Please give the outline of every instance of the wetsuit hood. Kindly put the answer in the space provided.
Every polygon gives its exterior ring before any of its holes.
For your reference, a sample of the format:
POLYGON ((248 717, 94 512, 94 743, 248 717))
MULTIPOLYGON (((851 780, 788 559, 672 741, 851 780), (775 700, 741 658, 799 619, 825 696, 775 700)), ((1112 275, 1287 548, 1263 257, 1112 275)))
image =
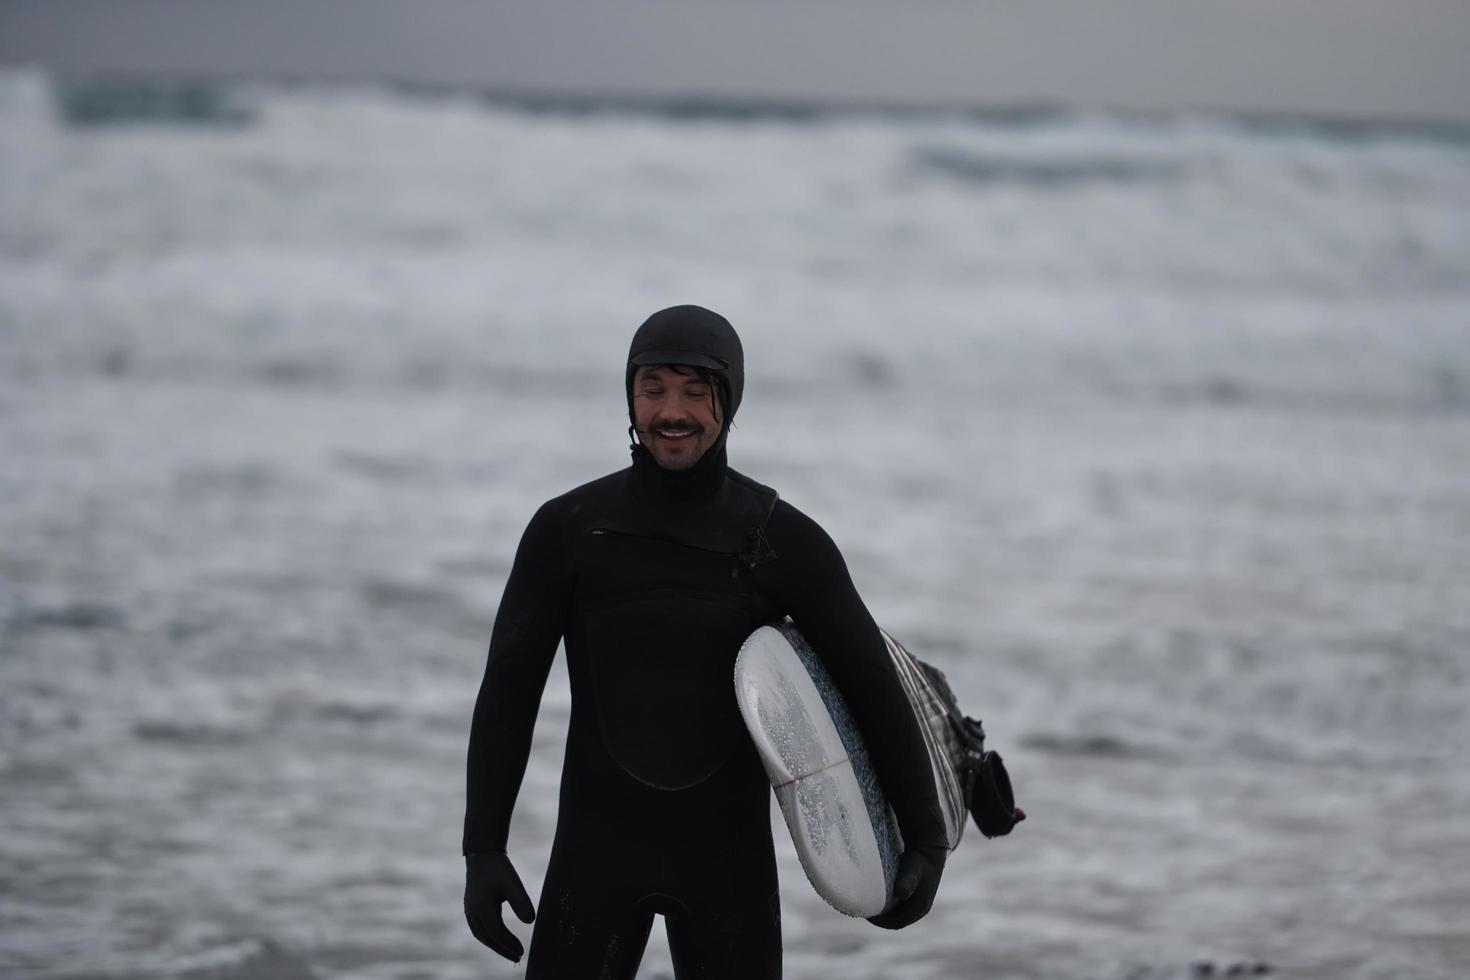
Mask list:
POLYGON ((626 366, 625 385, 630 423, 633 419, 632 381, 638 367, 653 364, 685 365, 712 371, 720 385, 723 404, 723 423, 720 441, 721 446, 742 399, 744 380, 743 347, 735 330, 726 318, 698 305, 679 305, 656 312, 641 325, 633 337, 626 366))

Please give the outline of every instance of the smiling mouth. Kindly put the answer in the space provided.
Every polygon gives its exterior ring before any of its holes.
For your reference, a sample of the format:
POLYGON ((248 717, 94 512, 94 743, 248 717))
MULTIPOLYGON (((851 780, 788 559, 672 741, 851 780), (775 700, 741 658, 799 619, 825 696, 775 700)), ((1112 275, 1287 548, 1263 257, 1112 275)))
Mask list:
POLYGON ((691 437, 697 434, 698 429, 678 429, 667 428, 655 430, 655 435, 661 438, 675 441, 691 437))

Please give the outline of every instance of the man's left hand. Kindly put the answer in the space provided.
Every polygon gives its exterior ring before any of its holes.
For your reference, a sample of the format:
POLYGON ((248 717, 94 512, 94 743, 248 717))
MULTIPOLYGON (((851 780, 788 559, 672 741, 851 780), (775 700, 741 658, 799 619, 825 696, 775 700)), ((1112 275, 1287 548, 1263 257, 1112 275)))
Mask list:
POLYGON ((894 887, 893 901, 885 911, 867 920, 878 926, 887 929, 901 929, 919 920, 930 911, 939 885, 948 850, 942 847, 920 845, 904 851, 900 856, 894 887))

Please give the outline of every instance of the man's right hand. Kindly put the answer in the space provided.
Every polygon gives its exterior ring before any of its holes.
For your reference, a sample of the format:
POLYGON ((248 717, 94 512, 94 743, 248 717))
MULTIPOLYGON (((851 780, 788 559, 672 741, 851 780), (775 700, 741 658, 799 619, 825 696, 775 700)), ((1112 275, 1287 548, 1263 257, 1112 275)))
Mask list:
POLYGON ((519 920, 528 924, 534 921, 534 908, 516 872, 504 851, 466 855, 465 918, 475 938, 500 955, 517 963, 525 951, 523 945, 505 925, 502 917, 501 904, 508 901, 519 920))
POLYGON ((902 929, 927 915, 934 901, 948 854, 948 848, 923 845, 905 849, 900 855, 891 906, 880 915, 869 917, 868 921, 885 929, 902 929))

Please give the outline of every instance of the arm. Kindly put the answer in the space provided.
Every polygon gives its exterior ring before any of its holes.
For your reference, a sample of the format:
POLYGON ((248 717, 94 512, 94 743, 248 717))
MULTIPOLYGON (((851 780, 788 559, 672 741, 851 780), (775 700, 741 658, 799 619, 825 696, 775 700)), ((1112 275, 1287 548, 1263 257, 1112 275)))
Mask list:
POLYGON ((565 627, 569 590, 560 527, 550 502, 539 509, 522 536, 494 624, 485 672, 476 702, 469 739, 467 774, 467 804, 462 845, 464 855, 505 851, 511 815, 529 755, 535 720, 548 672, 565 627))
POLYGON ((772 592, 818 653, 851 710, 861 732, 883 734, 866 740, 876 773, 898 821, 906 849, 895 889, 896 905, 874 922, 894 929, 911 923, 928 911, 948 851, 943 819, 928 755, 918 721, 898 679, 877 626, 859 596, 838 547, 818 524, 782 501, 773 513, 766 533, 777 558, 756 571, 767 574, 772 592), (913 894, 913 903, 902 901, 913 894))
POLYGON ((847 703, 861 731, 883 735, 867 740, 875 770, 898 820, 906 845, 946 846, 945 832, 929 759, 917 719, 897 677, 876 624, 860 598, 837 546, 819 525, 782 500, 772 515, 767 534, 777 558, 758 572, 770 568, 775 595, 823 661, 847 703))
POLYGON ((511 815, 528 759, 535 721, 548 672, 564 630, 569 588, 560 528, 551 503, 540 508, 523 534, 495 621, 485 673, 475 706, 468 747, 467 802, 462 846, 467 871, 464 907, 468 924, 476 938, 504 957, 517 962, 524 951, 521 943, 504 925, 500 906, 507 901, 523 923, 535 919, 532 904, 505 852, 511 815))

